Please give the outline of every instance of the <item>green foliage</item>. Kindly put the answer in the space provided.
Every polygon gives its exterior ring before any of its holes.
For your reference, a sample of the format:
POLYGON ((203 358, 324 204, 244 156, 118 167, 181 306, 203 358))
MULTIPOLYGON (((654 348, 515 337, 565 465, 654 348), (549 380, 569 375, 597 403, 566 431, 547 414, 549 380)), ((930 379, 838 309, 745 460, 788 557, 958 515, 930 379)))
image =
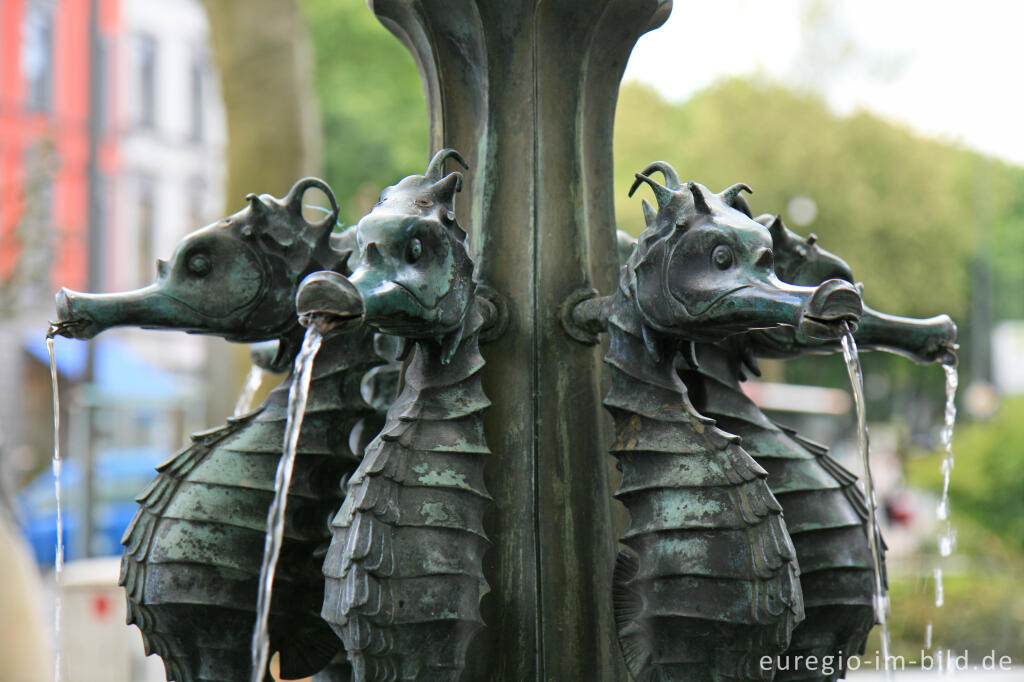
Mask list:
MULTIPOLYGON (((1024 447, 1024 398, 1005 400, 991 421, 970 423, 958 429, 954 438, 955 468, 951 477, 950 496, 954 519, 966 517, 999 537, 1016 552, 1024 552, 1024 447)), ((939 469, 941 453, 932 454, 911 460, 907 468, 907 481, 912 486, 941 491, 942 479, 939 469)))
MULTIPOLYGON (((904 657, 908 668, 911 660, 919 661, 926 637, 927 625, 931 623, 933 646, 954 651, 957 656, 968 650, 971 664, 980 664, 982 658, 994 650, 997 658, 1007 654, 1019 665, 1024 659, 1024 619, 1020 618, 1024 605, 1024 594, 1019 587, 1020 571, 1015 575, 1002 567, 997 571, 973 568, 964 572, 947 570, 943 580, 944 606, 935 607, 935 585, 932 577, 900 576, 890 580, 890 639, 892 655, 904 657)), ((876 627, 869 640, 866 659, 871 659, 880 648, 879 631, 876 627)), ((872 669, 866 662, 865 669, 872 669)))
MULTIPOLYGON (((793 229, 818 233, 824 247, 844 257, 864 284, 866 301, 893 313, 925 317, 944 311, 956 317, 965 311, 969 259, 986 230, 979 213, 979 197, 985 197, 987 213, 993 220, 1012 213, 1012 201, 1022 202, 1024 173, 945 143, 916 136, 912 131, 863 112, 844 118, 831 113, 820 98, 748 78, 734 78, 717 84, 682 103, 669 103, 645 85, 626 84, 621 91, 615 140, 617 216, 620 227, 635 234, 643 227, 638 201, 624 199, 635 172, 654 159, 668 160, 687 178, 695 179, 717 191, 735 182, 745 181, 757 191, 750 201, 757 212, 785 213, 788 202, 796 196, 809 196, 817 203, 818 217, 810 227, 793 229)), ((1019 272, 1024 261, 1024 244, 1018 244, 1014 256, 1007 255, 1019 272)), ((1024 212, 1018 210, 1011 224, 1016 227, 1024 212)))
MULTIPOLYGON (((757 212, 785 212, 790 199, 807 195, 816 201, 819 215, 813 225, 795 230, 817 232, 824 246, 847 259, 866 286, 865 299, 888 312, 926 317, 943 311, 961 319, 967 306, 969 260, 981 250, 991 254, 997 294, 1024 285, 1024 172, 940 141, 922 138, 906 128, 865 113, 842 118, 831 112, 820 98, 749 78, 734 78, 717 84, 680 103, 668 102, 647 86, 626 83, 621 90, 615 136, 617 219, 621 228, 636 234, 643 228, 639 201, 624 198, 635 172, 654 159, 666 159, 683 174, 717 190, 741 180, 757 190, 751 202, 757 212)), ((302 0, 315 51, 316 81, 324 128, 326 177, 339 196, 344 223, 357 219, 374 203, 380 189, 407 174, 420 171, 429 154, 425 99, 412 56, 360 1, 302 0)), ((1024 304, 1019 296, 1002 295, 996 305, 997 316, 1024 316, 1024 304)))
POLYGON ((324 159, 326 179, 335 191, 342 209, 342 222, 349 223, 364 215, 376 201, 380 190, 406 175, 423 171, 429 158, 426 105, 420 79, 411 55, 390 32, 386 30, 362 1, 301 0, 301 5, 308 22, 315 53, 316 87, 320 101, 325 142, 324 159))

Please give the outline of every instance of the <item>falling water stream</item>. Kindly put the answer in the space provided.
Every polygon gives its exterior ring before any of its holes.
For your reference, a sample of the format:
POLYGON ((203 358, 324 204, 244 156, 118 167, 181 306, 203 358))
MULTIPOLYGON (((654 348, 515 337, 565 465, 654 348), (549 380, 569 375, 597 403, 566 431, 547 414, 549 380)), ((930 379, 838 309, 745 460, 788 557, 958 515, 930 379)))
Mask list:
MULTIPOLYGON (((953 437, 956 414, 955 400, 959 382, 957 367, 952 364, 944 364, 945 380, 945 401, 944 420, 940 438, 944 453, 939 469, 943 475, 943 484, 941 496, 936 508, 936 515, 939 525, 937 543, 940 559, 949 556, 955 548, 956 536, 950 517, 950 509, 949 492, 951 473, 954 466, 953 437)), ((941 566, 936 566, 933 570, 935 596, 934 605, 941 608, 944 604, 944 593, 943 570, 941 566)), ((927 623, 925 649, 931 649, 932 625, 927 623)))
POLYGON ((252 402, 257 392, 261 386, 267 372, 258 365, 253 364, 250 369, 245 382, 236 402, 233 414, 236 418, 244 415, 250 411, 252 406, 252 402))
POLYGON ((54 675, 55 682, 60 682, 62 661, 61 652, 62 592, 64 557, 61 481, 62 461, 60 447, 60 402, 56 361, 55 361, 54 338, 59 328, 52 324, 46 333, 46 344, 49 357, 53 408, 53 428, 54 448, 52 462, 56 508, 56 542, 54 567, 55 581, 54 614, 54 640, 55 644, 54 675))
POLYGON ((851 331, 847 330, 841 338, 842 350, 851 384, 857 419, 858 444, 863 468, 864 491, 868 509, 869 543, 872 556, 875 587, 874 606, 876 617, 881 627, 881 653, 887 679, 892 674, 889 665, 889 649, 890 639, 887 619, 888 601, 882 582, 882 564, 879 543, 879 533, 876 513, 877 505, 869 459, 869 446, 866 422, 866 406, 863 387, 863 376, 860 364, 858 350, 851 331))
POLYGON ((943 478, 943 485, 941 497, 936 509, 937 520, 941 521, 938 542, 940 556, 945 557, 952 553, 955 546, 955 534, 950 518, 949 490, 951 473, 954 466, 953 436, 956 413, 955 399, 958 386, 958 373, 955 365, 943 365, 946 382, 946 398, 943 427, 941 433, 941 438, 944 454, 940 467, 943 478))
POLYGON ((268 512, 267 531, 258 587, 257 617, 252 640, 252 682, 263 682, 269 658, 269 640, 268 625, 274 577, 283 539, 287 493, 291 480, 300 432, 307 401, 314 359, 321 345, 322 336, 315 325, 311 325, 306 332, 301 350, 296 358, 292 382, 289 392, 289 400, 282 456, 279 462, 275 479, 275 495, 268 512))

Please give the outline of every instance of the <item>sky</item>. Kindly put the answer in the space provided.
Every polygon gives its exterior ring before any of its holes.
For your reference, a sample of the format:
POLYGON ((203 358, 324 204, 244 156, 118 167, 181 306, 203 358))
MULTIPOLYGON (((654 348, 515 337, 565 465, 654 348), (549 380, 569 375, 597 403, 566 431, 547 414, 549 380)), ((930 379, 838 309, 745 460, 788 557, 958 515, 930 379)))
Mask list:
POLYGON ((1024 166, 1024 3, 1016 0, 974 0, 970 2, 943 0, 832 0, 676 0, 668 22, 639 39, 628 64, 625 78, 649 83, 671 100, 681 100, 718 79, 732 75, 756 73, 799 87, 810 88, 824 95, 834 110, 844 114, 861 108, 908 125, 927 135, 955 142, 1024 166))

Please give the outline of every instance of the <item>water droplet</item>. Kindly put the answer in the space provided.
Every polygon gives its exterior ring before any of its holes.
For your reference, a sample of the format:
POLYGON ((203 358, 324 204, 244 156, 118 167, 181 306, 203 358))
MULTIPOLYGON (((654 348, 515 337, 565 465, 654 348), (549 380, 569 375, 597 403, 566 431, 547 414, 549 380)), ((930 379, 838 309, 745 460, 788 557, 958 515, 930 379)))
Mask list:
POLYGON ((938 543, 938 548, 940 556, 945 557, 949 556, 954 551, 956 544, 956 533, 952 528, 948 528, 939 536, 938 543))

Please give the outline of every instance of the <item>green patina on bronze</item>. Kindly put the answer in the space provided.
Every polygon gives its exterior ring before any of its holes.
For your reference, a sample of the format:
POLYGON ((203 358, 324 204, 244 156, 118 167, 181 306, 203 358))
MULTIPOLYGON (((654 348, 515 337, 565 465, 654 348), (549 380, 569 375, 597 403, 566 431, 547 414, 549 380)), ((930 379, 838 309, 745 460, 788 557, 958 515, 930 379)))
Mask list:
MULTIPOLYGON (((701 343, 676 359, 676 366, 696 411, 715 420, 717 426, 742 438, 743 447, 768 473, 767 484, 782 506, 787 528, 792 537, 800 567, 806 618, 795 629, 783 659, 787 680, 831 680, 844 669, 841 662, 836 675, 827 676, 803 663, 807 656, 832 656, 838 661, 863 651, 869 630, 874 626, 872 561, 867 536, 867 507, 855 477, 829 456, 827 449, 768 419, 742 391, 739 385, 750 371, 758 373, 755 356, 791 357, 801 352, 838 352, 839 346, 833 341, 809 338, 796 327, 786 326, 731 336, 718 343, 701 343)), ((864 307, 856 333, 859 345, 900 354, 920 362, 956 362, 956 327, 947 316, 918 320, 885 315, 864 307)), ((775 274, 786 283, 813 286, 832 278, 854 281, 848 264, 820 247, 814 234, 806 239, 788 230, 778 216, 758 216, 757 221, 770 228, 775 274)), ((664 467, 651 462, 641 473, 620 488, 620 494, 633 494, 648 488, 654 478, 669 486, 711 485, 710 471, 687 464, 664 467)), ((666 543, 673 565, 700 566, 702 555, 676 543, 666 543)), ((620 232, 620 260, 625 266, 637 242, 620 232)), ((654 449, 667 448, 672 438, 654 438, 654 449)), ((650 225, 656 221, 656 212, 645 204, 644 210, 650 225)), ((600 310, 600 299, 588 301, 591 311, 600 310)), ((749 215, 751 211, 744 200, 737 208, 749 215)))
MULTIPOLYGON (((159 468, 159 475, 139 498, 140 508, 124 536, 121 583, 127 590, 129 621, 140 627, 147 652, 162 656, 170 680, 238 682, 249 679, 251 632, 255 616, 257 582, 277 464, 281 455, 291 375, 252 413, 195 437, 192 444, 159 468)), ((300 180, 284 199, 250 195, 248 208, 185 237, 168 263, 159 264, 156 284, 127 294, 86 295, 63 290, 57 297, 61 334, 86 338, 113 326, 177 328, 244 341, 277 341, 270 367, 289 368, 304 333, 295 313, 294 294, 303 275, 324 268, 345 268, 350 235, 332 235, 337 213, 332 191, 319 179, 300 180), (333 210, 321 221, 309 224, 301 215, 302 196, 311 186, 326 192, 333 210), (239 280, 239 262, 250 268, 239 280)), ((271 650, 281 652, 281 669, 286 677, 303 677, 325 669, 321 679, 340 682, 352 676, 339 641, 319 615, 325 590, 318 564, 331 535, 325 521, 340 505, 344 493, 338 484, 353 472, 367 442, 381 429, 383 415, 364 403, 359 386, 368 370, 385 370, 370 331, 359 328, 330 332, 316 359, 288 504, 284 544, 276 575, 270 621, 271 650)), ((386 382, 377 382, 375 401, 390 404, 393 398, 386 382)))
MULTIPOLYGON (((370 8, 413 52, 428 96, 432 147, 440 150, 421 174, 383 190, 380 203, 354 229, 332 236, 337 210, 331 193, 318 179, 301 180, 284 199, 250 195, 250 207, 184 239, 155 283, 136 292, 98 296, 61 291, 57 333, 86 339, 113 325, 138 325, 217 334, 235 341, 277 341, 273 356, 262 363, 281 370, 291 364, 304 332, 298 323, 317 324, 328 333, 317 361, 291 490, 283 553, 274 587, 270 645, 281 652, 282 673, 291 678, 322 670, 318 679, 329 680, 626 680, 765 679, 760 657, 860 647, 871 623, 865 584, 863 501, 853 478, 819 447, 770 422, 737 390, 743 367, 756 368, 755 357, 834 351, 839 332, 857 321, 860 344, 906 354, 920 362, 955 360, 955 326, 945 316, 919 322, 864 309, 844 263, 770 216, 753 221, 741 184, 714 195, 662 162, 651 164, 637 178, 653 189, 658 209, 644 204, 647 227, 636 249, 615 234, 612 214, 611 140, 618 84, 634 41, 667 18, 670 0, 371 0, 370 8), (608 331, 611 388, 603 402, 614 419, 613 451, 623 470, 618 496, 631 516, 617 567, 606 453, 612 427, 601 405, 605 388, 598 334, 608 331), (311 186, 327 191, 333 212, 317 224, 301 218, 301 196, 311 186), (395 344, 373 330, 401 339, 390 354, 406 360, 401 395, 396 364, 385 366, 374 349, 395 344), (462 220, 476 250, 455 217, 455 193, 465 184, 462 220), (382 428, 373 408, 389 410, 382 431, 359 461, 364 445, 382 428), (443 173, 448 158, 466 165, 466 173, 443 173), (618 253, 630 252, 617 287, 618 253), (359 387, 375 387, 367 405, 359 387)), ((247 680, 255 587, 274 468, 281 453, 288 380, 257 411, 196 437, 142 495, 136 518, 126 534, 122 581, 128 591, 129 613, 175 680, 247 680)))
POLYGON ((322 615, 344 642, 357 681, 378 682, 397 680, 457 681, 462 677, 468 645, 483 625, 478 601, 488 590, 482 564, 489 545, 483 517, 492 502, 484 481, 484 464, 488 449, 484 438, 483 412, 490 404, 482 388, 478 335, 485 322, 476 299, 473 267, 464 232, 454 217, 454 198, 461 185, 461 173, 442 174, 446 158, 465 164, 457 153, 446 148, 435 155, 423 175, 410 176, 382 192, 380 202, 357 224, 358 264, 348 277, 334 272, 312 273, 298 290, 296 308, 308 323, 328 328, 358 323, 407 338, 411 355, 404 373, 404 387, 388 412, 386 424, 349 480, 345 500, 331 524, 334 536, 322 567, 327 582, 322 615))
POLYGON ((652 187, 659 207, 643 206, 649 223, 621 271, 620 287, 602 305, 611 343, 605 361, 612 367, 612 387, 604 402, 616 421, 616 440, 612 448, 624 475, 617 495, 630 512, 630 527, 620 541, 628 548, 620 557, 615 588, 620 640, 627 664, 636 679, 700 680, 727 679, 761 680, 773 672, 762 663, 784 652, 805 614, 796 555, 778 503, 766 483, 767 474, 732 436, 696 410, 677 369, 694 355, 695 342, 717 342, 746 329, 791 325, 819 336, 837 334, 860 314, 860 300, 851 284, 829 281, 818 287, 794 287, 778 281, 772 269, 771 240, 766 229, 748 217, 738 184, 716 196, 697 183, 682 183, 672 166, 657 161, 636 177, 652 187), (665 174, 664 186, 649 178, 655 170, 665 174))

